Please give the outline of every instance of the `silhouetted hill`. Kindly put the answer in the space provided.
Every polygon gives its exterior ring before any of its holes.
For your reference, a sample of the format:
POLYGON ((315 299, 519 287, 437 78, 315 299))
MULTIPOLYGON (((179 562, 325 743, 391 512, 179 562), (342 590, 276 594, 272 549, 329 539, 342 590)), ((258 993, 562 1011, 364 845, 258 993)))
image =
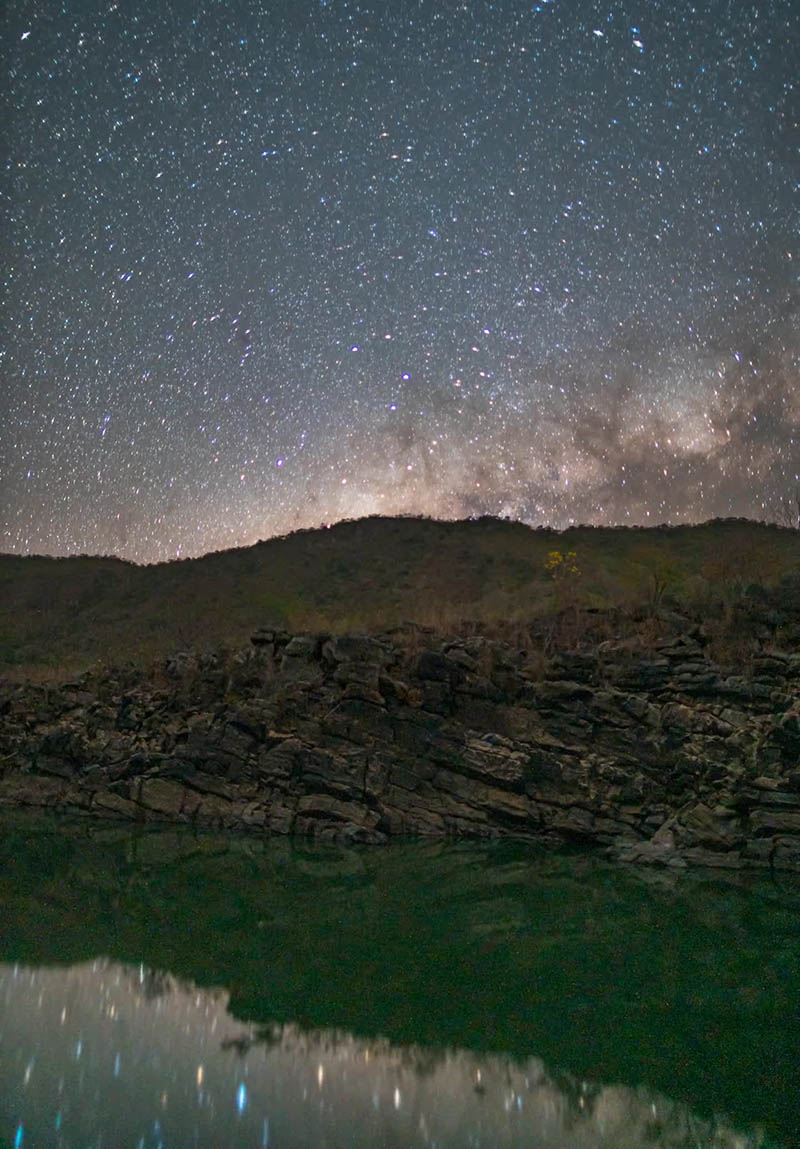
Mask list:
POLYGON ((279 626, 291 630, 385 630, 406 621, 451 631, 474 627, 500 630, 592 610, 663 611, 672 604, 728 629, 748 601, 775 608, 800 601, 800 531, 741 520, 716 520, 704 525, 644 528, 574 527, 562 533, 489 518, 457 522, 377 517, 306 531, 201 558, 142 567, 109 556, 63 558, 0 556, 0 674, 49 674, 83 668, 96 661, 146 661, 180 648, 243 644, 256 627, 279 626))

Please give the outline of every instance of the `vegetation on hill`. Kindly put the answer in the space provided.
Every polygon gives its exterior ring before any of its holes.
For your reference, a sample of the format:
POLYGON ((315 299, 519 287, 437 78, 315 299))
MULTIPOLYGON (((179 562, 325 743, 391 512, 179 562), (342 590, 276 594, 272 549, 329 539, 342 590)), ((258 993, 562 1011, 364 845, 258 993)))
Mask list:
POLYGON ((242 645, 257 627, 276 626, 290 630, 377 631, 410 622, 447 632, 482 629, 499 635, 524 632, 579 643, 582 626, 596 613, 618 612, 639 625, 674 608, 703 621, 733 657, 746 652, 748 603, 800 603, 800 531, 741 520, 716 520, 704 525, 644 528, 574 527, 563 533, 490 518, 458 522, 376 517, 308 531, 201 558, 142 567, 111 557, 0 556, 0 676, 46 676, 81 670, 99 661, 148 663, 178 649, 242 645))

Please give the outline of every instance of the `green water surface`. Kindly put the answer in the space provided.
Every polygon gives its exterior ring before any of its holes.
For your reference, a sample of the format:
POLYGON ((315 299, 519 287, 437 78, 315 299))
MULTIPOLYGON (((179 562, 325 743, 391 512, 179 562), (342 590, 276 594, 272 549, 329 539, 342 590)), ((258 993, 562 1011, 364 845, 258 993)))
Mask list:
POLYGON ((376 849, 350 849, 150 828, 140 830, 7 816, 0 826, 0 1137, 19 1146, 398 1146, 800 1146, 800 890, 795 878, 635 871, 591 855, 539 853, 526 844, 409 843, 376 849))

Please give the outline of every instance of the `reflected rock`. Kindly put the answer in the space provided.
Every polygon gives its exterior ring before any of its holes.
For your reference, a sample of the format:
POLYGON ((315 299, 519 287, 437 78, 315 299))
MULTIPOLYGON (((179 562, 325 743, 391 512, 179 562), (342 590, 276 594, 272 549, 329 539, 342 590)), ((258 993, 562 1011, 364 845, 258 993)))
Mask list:
POLYGON ((162 973, 100 960, 64 969, 0 965, 0 995, 6 1019, 0 1035, 0 1072, 7 1088, 0 1102, 0 1136, 21 1119, 31 1144, 48 1145, 57 1126, 65 1143, 137 1144, 155 1129, 163 1143, 204 1146, 255 1145, 303 1149, 332 1145, 401 1147, 491 1145, 497 1149, 534 1144, 540 1149, 695 1149, 758 1149, 769 1144, 759 1131, 737 1131, 724 1119, 701 1119, 685 1106, 647 1089, 581 1081, 553 1071, 538 1058, 514 1059, 498 1054, 397 1045, 381 1039, 367 1040, 336 1030, 304 1030, 292 1023, 246 1028, 229 1014, 227 993, 207 991, 162 973))

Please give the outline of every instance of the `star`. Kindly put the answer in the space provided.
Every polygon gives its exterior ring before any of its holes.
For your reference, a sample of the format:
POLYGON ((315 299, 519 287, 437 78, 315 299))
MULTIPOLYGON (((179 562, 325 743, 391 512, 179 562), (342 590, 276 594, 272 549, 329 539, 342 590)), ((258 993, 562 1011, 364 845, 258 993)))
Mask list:
POLYGON ((635 17, 621 0, 599 12, 588 1, 459 6, 346 4, 256 5, 228 16, 207 0, 130 19, 118 5, 92 0, 87 10, 58 9, 46 25, 18 23, 4 46, 8 84, 7 315, 0 416, 0 546, 15 553, 113 553, 142 562, 198 554, 361 514, 505 515, 533 524, 687 522, 727 515, 769 518, 799 482, 800 229, 791 131, 798 90, 791 44, 800 22, 793 0, 691 9, 656 3, 635 17))

